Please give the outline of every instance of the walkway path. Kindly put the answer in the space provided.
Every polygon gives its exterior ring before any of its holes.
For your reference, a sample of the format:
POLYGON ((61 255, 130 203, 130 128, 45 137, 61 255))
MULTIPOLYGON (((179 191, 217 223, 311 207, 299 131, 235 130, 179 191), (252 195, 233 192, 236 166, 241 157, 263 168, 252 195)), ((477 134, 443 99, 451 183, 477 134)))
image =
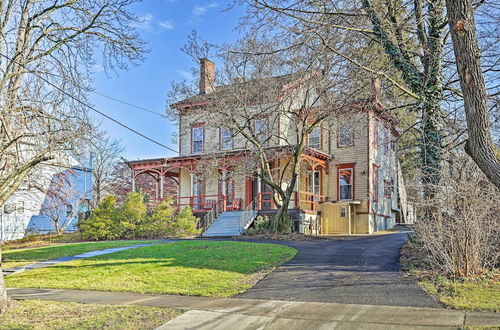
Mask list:
POLYGON ((70 256, 66 256, 50 260, 45 261, 41 261, 26 265, 3 270, 4 275, 9 275, 26 271, 46 267, 65 262, 93 257, 96 256, 108 254, 125 250, 132 249, 149 246, 166 242, 170 242, 175 240, 165 240, 160 242, 138 244, 122 247, 105 249, 92 251, 76 255, 70 256))
POLYGON ((225 299, 201 297, 90 291, 47 289, 26 289, 8 289, 8 295, 15 299, 32 299, 66 301, 85 303, 95 303, 119 305, 134 305, 175 308, 188 311, 167 323, 159 329, 312 329, 408 329, 431 328, 455 328, 471 325, 500 325, 500 313, 467 312, 447 309, 342 304, 249 299, 226 298, 225 299))
POLYGON ((400 248, 406 241, 408 233, 403 231, 390 234, 352 237, 341 239, 314 241, 268 241, 272 243, 284 244, 296 248, 298 252, 295 258, 275 270, 252 288, 236 297, 257 299, 355 304, 427 307, 441 307, 441 304, 436 301, 429 295, 412 279, 404 276, 399 267, 400 248))

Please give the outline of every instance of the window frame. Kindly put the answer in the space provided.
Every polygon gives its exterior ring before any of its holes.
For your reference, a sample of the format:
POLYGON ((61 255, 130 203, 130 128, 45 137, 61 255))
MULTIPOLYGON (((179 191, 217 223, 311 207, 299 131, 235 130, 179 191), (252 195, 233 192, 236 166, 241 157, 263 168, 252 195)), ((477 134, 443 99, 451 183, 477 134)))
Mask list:
POLYGON ((341 129, 347 127, 343 125, 339 125, 337 128, 337 147, 340 148, 352 147, 355 146, 355 139, 354 128, 352 124, 349 124, 349 126, 351 130, 350 134, 351 136, 351 143, 349 144, 342 144, 341 141, 341 129))
POLYGON ((347 200, 345 201, 351 200, 355 200, 355 167, 356 163, 349 163, 347 164, 339 164, 337 167, 337 200, 340 201, 347 200), (342 170, 350 170, 351 172, 351 190, 350 188, 351 198, 349 199, 343 199, 339 197, 341 197, 340 188, 341 186, 340 181, 341 177, 340 172, 342 170))
POLYGON ((373 147, 374 149, 378 149, 379 145, 379 120, 376 118, 374 118, 374 122, 373 127, 374 131, 373 136, 373 147))
POLYGON ((253 124, 254 128, 254 133, 257 138, 260 133, 257 132, 257 122, 264 120, 265 120, 265 125, 261 126, 266 128, 266 132, 267 134, 264 139, 260 138, 258 139, 261 145, 264 145, 268 143, 270 138, 270 129, 269 116, 267 115, 262 115, 254 118, 253 124))
POLYGON ((224 127, 220 127, 219 130, 219 149, 222 150, 230 150, 234 149, 234 139, 232 133, 232 129, 230 128, 224 127), (224 137, 224 130, 228 130, 229 131, 230 139, 229 141, 223 141, 224 137), (229 142, 230 143, 230 147, 228 148, 224 148, 225 142, 229 142))
POLYGON ((342 218, 347 218, 347 206, 340 206, 339 211, 340 209, 339 216, 342 218))
POLYGON ((205 123, 197 123, 191 125, 191 153, 194 154, 202 153, 204 151, 205 143, 205 123), (194 148, 195 143, 194 136, 194 130, 197 129, 201 129, 201 150, 199 151, 195 151, 194 148))
POLYGON ((309 148, 318 149, 322 149, 323 143, 322 144, 323 140, 322 136, 323 134, 322 127, 318 125, 319 126, 314 127, 314 128, 311 132, 307 137, 307 145, 309 148), (311 145, 311 137, 316 129, 319 131, 318 136, 318 144, 316 145, 311 145))
POLYGON ((373 164, 373 192, 372 201, 376 203, 378 203, 379 199, 379 176, 380 166, 377 164, 373 164))

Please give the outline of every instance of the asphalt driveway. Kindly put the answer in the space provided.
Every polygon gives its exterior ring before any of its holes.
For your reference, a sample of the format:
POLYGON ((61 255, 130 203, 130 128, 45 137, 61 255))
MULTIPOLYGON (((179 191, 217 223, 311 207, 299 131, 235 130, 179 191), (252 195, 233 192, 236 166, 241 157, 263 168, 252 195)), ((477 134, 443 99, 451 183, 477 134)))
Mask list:
POLYGON ((294 259, 278 268, 247 292, 234 296, 238 298, 302 301, 355 304, 424 307, 443 307, 422 289, 411 279, 404 277, 399 270, 399 262, 400 248, 407 238, 407 231, 389 234, 358 237, 350 237, 343 240, 317 241, 281 241, 276 243, 287 245, 295 248, 299 251, 294 259))

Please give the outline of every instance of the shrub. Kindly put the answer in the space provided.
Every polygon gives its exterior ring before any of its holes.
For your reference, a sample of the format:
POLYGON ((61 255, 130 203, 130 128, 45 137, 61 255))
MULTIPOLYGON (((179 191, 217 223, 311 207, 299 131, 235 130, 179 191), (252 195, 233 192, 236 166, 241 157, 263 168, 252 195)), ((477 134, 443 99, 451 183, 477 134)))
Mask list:
POLYGON ((172 231, 173 229, 173 237, 182 237, 198 235, 201 231, 201 229, 197 229, 197 226, 199 219, 193 215, 192 210, 188 205, 177 215, 176 221, 174 221, 172 231))
POLYGON ((151 216, 144 221, 139 227, 137 231, 139 236, 143 237, 154 238, 158 238, 169 237, 173 235, 172 230, 175 214, 176 216, 176 208, 170 204, 172 204, 172 199, 167 199, 159 205, 157 207, 153 212, 151 216))
POLYGON ((269 217, 267 216, 262 216, 258 215, 254 223, 253 227, 247 229, 245 233, 248 235, 257 235, 269 233, 273 231, 272 228, 272 223, 269 217))
POLYGON ((142 224, 146 221, 147 213, 147 208, 144 202, 144 194, 139 192, 134 192, 127 195, 124 203, 119 208, 118 216, 120 229, 119 237, 124 238, 135 238, 137 233, 136 227, 142 224))
POLYGON ((106 196, 97 207, 89 218, 82 222, 77 223, 83 239, 92 240, 103 240, 116 239, 120 238, 120 230, 117 222, 118 214, 116 207, 116 198, 113 196, 106 196))

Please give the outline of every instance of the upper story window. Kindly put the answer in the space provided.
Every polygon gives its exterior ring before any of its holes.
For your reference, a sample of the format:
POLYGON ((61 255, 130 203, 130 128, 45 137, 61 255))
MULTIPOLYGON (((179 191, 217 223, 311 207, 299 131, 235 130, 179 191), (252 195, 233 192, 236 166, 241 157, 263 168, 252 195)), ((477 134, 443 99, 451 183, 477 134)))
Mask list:
POLYGON ((379 168, 377 165, 373 165, 373 200, 374 202, 378 202, 379 196, 379 168))
POLYGON ((191 131, 191 139, 192 143, 191 148, 192 153, 199 153, 203 151, 204 143, 204 129, 203 124, 200 124, 192 126, 191 131))
POLYGON ((338 133, 338 147, 344 147, 353 146, 354 144, 354 132, 353 128, 351 124, 342 124, 339 126, 338 133))
POLYGON ((220 130, 220 149, 223 150, 229 150, 233 149, 234 144, 233 143, 233 139, 232 130, 229 128, 221 127, 220 130))
POLYGON ((339 199, 342 200, 349 200, 353 199, 353 169, 351 168, 343 168, 339 169, 339 199))
POLYGON ((378 135, 379 129, 379 123, 378 119, 375 119, 373 122, 373 147, 376 149, 378 149, 379 141, 379 133, 378 135))
POLYGON ((383 131, 383 146, 384 154, 388 154, 390 146, 389 130, 388 128, 384 126, 383 131))
POLYGON ((262 117, 255 119, 255 124, 254 122, 255 128, 255 134, 261 144, 266 143, 269 137, 269 120, 267 116, 266 117, 262 117))
POLYGON ((384 197, 389 199, 392 198, 393 186, 393 181, 384 180, 384 197))
POLYGON ((316 125, 309 135, 308 140, 308 146, 312 148, 319 149, 321 149, 321 127, 316 125))
POLYGON ((66 217, 70 217, 72 215, 73 211, 73 205, 69 204, 67 204, 66 207, 66 217))

